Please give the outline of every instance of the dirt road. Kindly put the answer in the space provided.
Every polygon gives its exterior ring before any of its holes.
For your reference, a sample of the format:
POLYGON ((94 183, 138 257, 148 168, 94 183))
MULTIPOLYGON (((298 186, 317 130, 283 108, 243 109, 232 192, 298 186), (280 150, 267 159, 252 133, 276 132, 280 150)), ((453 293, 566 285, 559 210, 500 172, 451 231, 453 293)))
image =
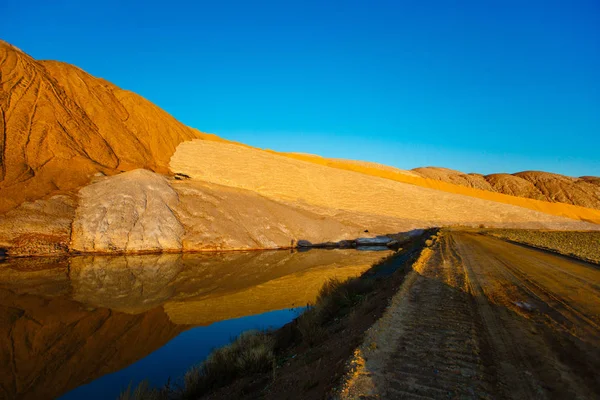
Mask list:
POLYGON ((356 373, 346 382, 341 398, 421 398, 600 399, 600 268, 592 265, 481 235, 463 232, 443 232, 431 250, 427 250, 408 277, 386 313, 369 332, 363 345, 355 354, 356 373))

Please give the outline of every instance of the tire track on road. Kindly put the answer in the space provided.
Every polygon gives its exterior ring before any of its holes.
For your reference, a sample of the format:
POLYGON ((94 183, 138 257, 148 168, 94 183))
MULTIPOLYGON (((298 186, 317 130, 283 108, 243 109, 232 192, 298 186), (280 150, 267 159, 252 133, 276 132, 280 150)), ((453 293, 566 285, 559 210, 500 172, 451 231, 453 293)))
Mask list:
MULTIPOLYGON (((593 343, 595 338, 580 338, 554 324, 548 324, 548 319, 557 318, 557 308, 576 310, 584 318, 572 318, 572 324, 590 326, 586 321, 594 321, 582 310, 594 310, 598 284, 585 284, 584 277, 594 277, 594 271, 586 270, 583 264, 564 265, 564 259, 550 267, 554 260, 547 255, 536 261, 535 253, 523 252, 521 247, 498 241, 502 246, 496 246, 496 240, 462 232, 444 231, 431 249, 425 249, 431 256, 424 262, 417 262, 402 288, 393 299, 388 311, 374 327, 359 350, 365 361, 361 374, 369 384, 350 388, 340 397, 348 399, 369 398, 394 399, 398 398, 421 399, 447 398, 540 399, 564 398, 575 399, 600 398, 600 380, 596 373, 600 368, 600 350, 593 343), (573 301, 574 297, 561 292, 584 282, 581 291, 591 296, 584 305, 573 301), (555 273, 552 279, 569 280, 564 286, 545 287, 544 271, 553 271, 564 268, 566 273, 555 273), (531 310, 524 310, 515 304, 518 300, 536 306, 531 310)), ((578 330, 585 335, 595 335, 593 330, 578 330)))
MULTIPOLYGON (((533 278, 543 273, 545 269, 536 267, 536 251, 522 251, 519 247, 489 238, 461 233, 451 233, 455 248, 460 255, 470 280, 478 285, 476 299, 482 298, 489 306, 484 305, 482 316, 492 315, 496 322, 485 325, 485 332, 491 339, 494 361, 498 368, 498 381, 501 388, 509 389, 505 396, 512 398, 597 398, 599 391, 599 380, 594 376, 599 364, 598 348, 584 343, 567 329, 558 329, 563 310, 577 310, 576 306, 570 307, 561 295, 537 283, 533 278), (518 303, 532 305, 531 309, 523 309, 515 304, 518 303), (509 352, 505 354, 502 342, 508 345, 509 352), (524 275, 523 269, 527 270, 529 278, 524 275), (549 325, 547 320, 553 320, 553 324, 549 325), (500 343, 497 336, 503 337, 500 343), (487 312, 488 306, 492 312, 487 312)), ((588 318, 572 318, 573 313, 569 319, 579 332, 585 332, 589 336, 584 338, 591 342, 596 341, 596 334, 588 329, 588 318)), ((566 279, 568 275, 561 274, 562 279, 566 279)), ((543 261, 548 261, 545 254, 543 261)))

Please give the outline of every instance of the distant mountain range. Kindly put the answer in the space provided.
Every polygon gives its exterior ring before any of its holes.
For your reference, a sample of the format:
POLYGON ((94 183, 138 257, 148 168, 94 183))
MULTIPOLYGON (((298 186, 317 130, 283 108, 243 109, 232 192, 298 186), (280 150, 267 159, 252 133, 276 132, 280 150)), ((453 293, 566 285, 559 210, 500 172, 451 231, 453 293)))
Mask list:
POLYGON ((473 173, 467 174, 446 168, 432 167, 414 168, 412 171, 423 177, 442 181, 463 186, 515 196, 540 200, 544 201, 571 204, 589 208, 600 209, 600 177, 586 176, 575 178, 552 173, 537 171, 526 171, 513 174, 499 173, 484 175, 473 173))
POLYGON ((600 229, 600 177, 573 178, 542 172, 488 175, 466 174, 442 168, 428 167, 407 171, 374 163, 332 159, 297 153, 278 153, 235 143, 188 127, 140 96, 90 75, 75 66, 55 61, 37 61, 6 42, 0 43, 0 247, 12 254, 51 254, 72 251, 112 252, 117 251, 172 251, 287 247, 299 240, 329 241, 369 234, 387 233, 436 225, 476 225, 582 229, 600 229))

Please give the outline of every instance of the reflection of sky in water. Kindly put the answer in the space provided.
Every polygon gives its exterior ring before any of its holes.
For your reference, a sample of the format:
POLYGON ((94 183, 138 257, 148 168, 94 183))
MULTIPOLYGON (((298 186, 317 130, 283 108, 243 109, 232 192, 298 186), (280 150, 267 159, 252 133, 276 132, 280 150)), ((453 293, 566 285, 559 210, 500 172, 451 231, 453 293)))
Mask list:
POLYGON ((169 378, 178 379, 192 366, 203 360, 212 349, 225 345, 242 332, 248 330, 255 329, 278 328, 296 317, 303 308, 296 308, 269 312, 261 314, 217 322, 207 326, 196 327, 182 333, 163 346, 144 358, 121 370, 101 377, 86 385, 77 388, 62 396, 62 400, 79 399, 116 399, 120 393, 132 382, 134 387, 145 378, 154 386, 160 386, 166 383, 169 378))

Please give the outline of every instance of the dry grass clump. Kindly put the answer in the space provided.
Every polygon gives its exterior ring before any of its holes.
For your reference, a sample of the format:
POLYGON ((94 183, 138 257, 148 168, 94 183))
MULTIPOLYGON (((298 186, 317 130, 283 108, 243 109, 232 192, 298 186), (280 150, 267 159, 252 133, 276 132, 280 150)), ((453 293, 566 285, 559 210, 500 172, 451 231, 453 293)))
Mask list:
POLYGON ((274 341, 273 335, 267 332, 253 331, 246 331, 230 344, 214 350, 205 361, 187 371, 184 377, 182 387, 173 390, 168 385, 160 389, 150 388, 147 381, 142 382, 134 389, 130 387, 119 396, 119 400, 166 400, 170 399, 185 400, 195 399, 212 390, 226 385, 241 377, 272 370, 275 364, 274 341))
POLYGON ((275 360, 274 347, 274 339, 272 335, 266 332, 252 331, 243 332, 235 341, 228 345, 213 351, 204 362, 188 371, 184 377, 183 398, 188 399, 195 398, 209 390, 223 386, 233 381, 239 377, 269 371, 274 367, 275 360))
POLYGON ((363 277, 357 277, 342 281, 336 278, 329 279, 321 288, 316 300, 315 304, 305 311, 298 319, 297 326, 302 338, 308 345, 312 346, 323 340, 325 335, 325 325, 335 319, 340 318, 348 314, 356 304, 360 303, 370 291, 374 290, 375 280, 363 277))
POLYGON ((144 380, 136 388, 132 388, 130 383, 128 388, 123 392, 119 395, 118 400, 169 400, 169 392, 167 388, 158 389, 150 387, 148 381, 144 380))

